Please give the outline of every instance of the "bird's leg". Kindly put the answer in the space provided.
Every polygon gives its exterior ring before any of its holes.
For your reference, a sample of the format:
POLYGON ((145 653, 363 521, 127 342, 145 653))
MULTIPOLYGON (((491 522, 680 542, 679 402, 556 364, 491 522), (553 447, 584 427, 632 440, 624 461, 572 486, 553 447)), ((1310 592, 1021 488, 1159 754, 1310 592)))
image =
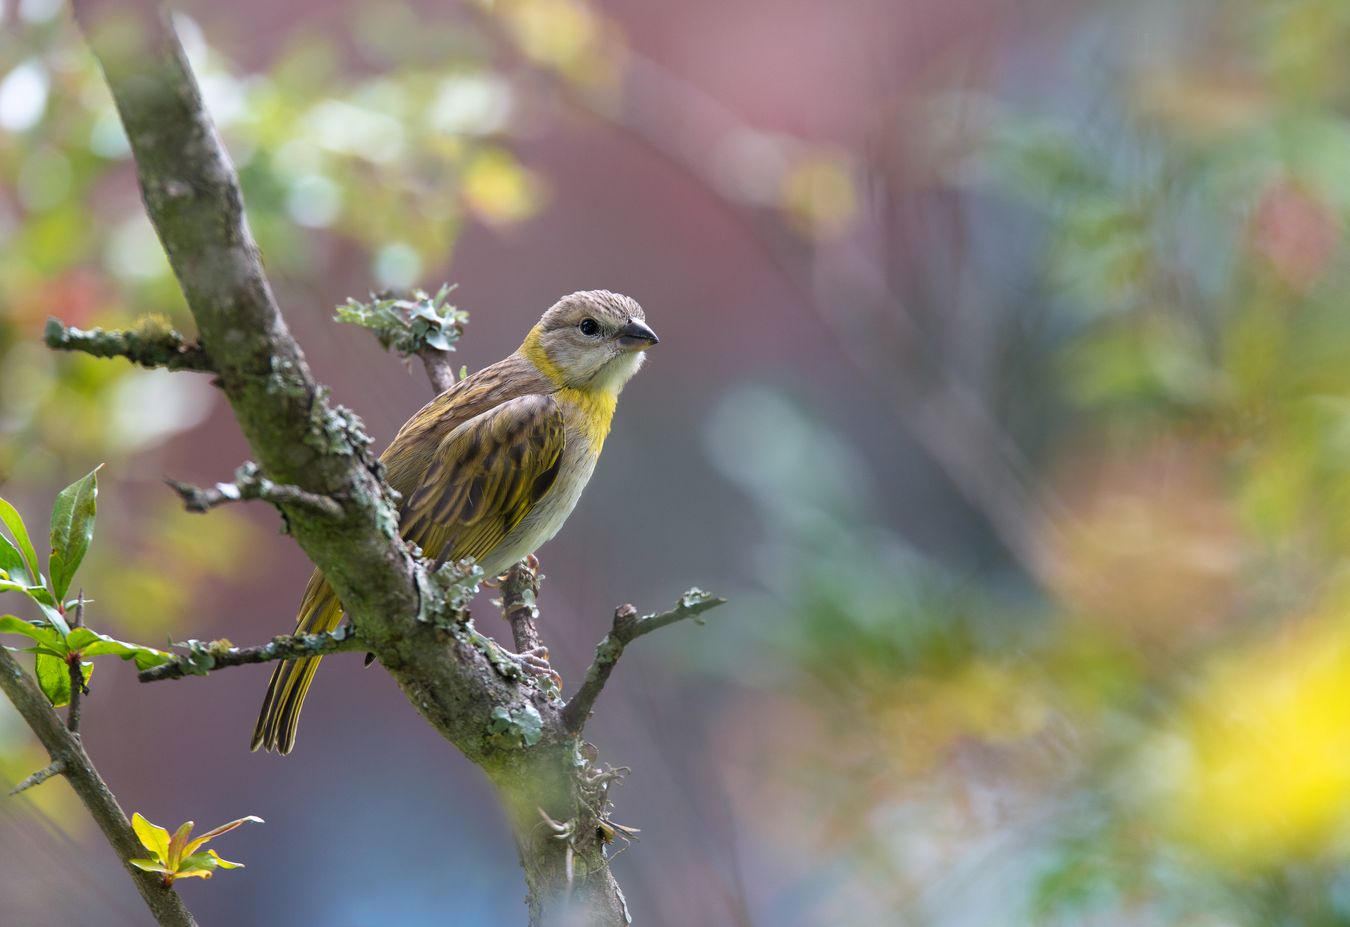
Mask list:
POLYGON ((539 613, 536 602, 542 577, 538 570, 539 560, 531 553, 525 560, 517 564, 499 578, 502 591, 501 604, 503 615, 511 626, 513 640, 518 652, 514 656, 523 669, 534 674, 549 677, 560 691, 563 681, 549 663, 549 652, 542 642, 534 625, 539 613))

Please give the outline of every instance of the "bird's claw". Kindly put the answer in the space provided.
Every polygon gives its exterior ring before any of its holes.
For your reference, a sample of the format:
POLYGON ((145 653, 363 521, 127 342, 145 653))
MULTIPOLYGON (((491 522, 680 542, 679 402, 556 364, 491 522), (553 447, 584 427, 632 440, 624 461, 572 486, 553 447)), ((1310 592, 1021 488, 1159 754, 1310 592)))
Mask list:
POLYGON ((519 653, 503 651, 507 656, 515 662, 525 671, 533 675, 550 679, 558 689, 562 690, 562 678, 552 667, 549 661, 549 652, 547 647, 540 645, 519 653))

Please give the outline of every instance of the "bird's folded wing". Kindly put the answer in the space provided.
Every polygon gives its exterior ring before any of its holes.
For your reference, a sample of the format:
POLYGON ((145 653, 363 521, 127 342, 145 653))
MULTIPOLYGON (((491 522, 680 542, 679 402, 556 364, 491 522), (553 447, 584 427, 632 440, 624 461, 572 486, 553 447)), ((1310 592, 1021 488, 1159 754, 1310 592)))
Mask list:
POLYGON ((502 403, 460 425, 443 439, 418 489, 405 501, 401 515, 401 534, 421 547, 425 556, 439 561, 456 561, 465 557, 481 559, 524 519, 551 487, 559 472, 566 434, 561 410, 550 395, 527 395, 502 403))

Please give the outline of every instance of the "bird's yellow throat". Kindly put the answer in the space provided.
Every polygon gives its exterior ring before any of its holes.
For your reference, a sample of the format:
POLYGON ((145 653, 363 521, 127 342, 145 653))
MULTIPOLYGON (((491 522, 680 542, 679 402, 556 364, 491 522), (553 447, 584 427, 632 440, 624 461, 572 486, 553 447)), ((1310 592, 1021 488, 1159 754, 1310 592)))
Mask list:
POLYGON ((532 329, 522 344, 521 352, 548 380, 560 388, 555 395, 558 401, 572 405, 582 412, 578 423, 598 454, 609 431, 617 405, 618 391, 605 385, 591 388, 568 387, 562 370, 548 355, 542 345, 538 329, 532 329))

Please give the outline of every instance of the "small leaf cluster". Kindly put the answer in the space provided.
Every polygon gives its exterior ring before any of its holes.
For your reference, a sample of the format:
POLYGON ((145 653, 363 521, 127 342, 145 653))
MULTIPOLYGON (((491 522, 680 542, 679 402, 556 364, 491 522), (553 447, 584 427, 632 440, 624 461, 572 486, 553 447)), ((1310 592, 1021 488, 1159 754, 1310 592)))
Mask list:
POLYGON ((152 853, 150 857, 133 859, 128 862, 142 870, 160 874, 166 888, 179 878, 198 878, 209 879, 217 869, 243 868, 243 864, 222 859, 214 850, 200 851, 207 842, 248 822, 264 823, 260 817, 250 815, 217 827, 193 839, 191 835, 195 824, 191 821, 185 822, 171 836, 168 830, 150 822, 139 813, 134 813, 132 820, 133 829, 144 847, 152 853))
POLYGON ((364 302, 349 298, 346 303, 336 307, 336 320, 370 329, 386 349, 392 349, 402 356, 408 357, 428 348, 446 352, 453 351, 455 343, 462 333, 469 314, 448 303, 447 299, 454 286, 445 283, 433 297, 419 289, 407 294, 381 293, 364 302))
POLYGON ((0 616, 0 633, 23 635, 33 642, 26 650, 35 654, 35 674, 40 686, 54 706, 66 705, 71 698, 72 667, 79 663, 81 685, 87 685, 93 666, 84 659, 109 653, 134 662, 140 670, 172 660, 172 655, 155 649, 120 641, 85 627, 72 627, 67 619, 70 608, 83 606, 66 599, 73 579, 92 542, 96 516, 97 468, 59 493, 51 515, 48 577, 42 574, 34 545, 25 523, 13 505, 0 497, 0 518, 13 540, 0 532, 0 592, 18 591, 32 599, 46 620, 34 623, 12 615, 0 616))

